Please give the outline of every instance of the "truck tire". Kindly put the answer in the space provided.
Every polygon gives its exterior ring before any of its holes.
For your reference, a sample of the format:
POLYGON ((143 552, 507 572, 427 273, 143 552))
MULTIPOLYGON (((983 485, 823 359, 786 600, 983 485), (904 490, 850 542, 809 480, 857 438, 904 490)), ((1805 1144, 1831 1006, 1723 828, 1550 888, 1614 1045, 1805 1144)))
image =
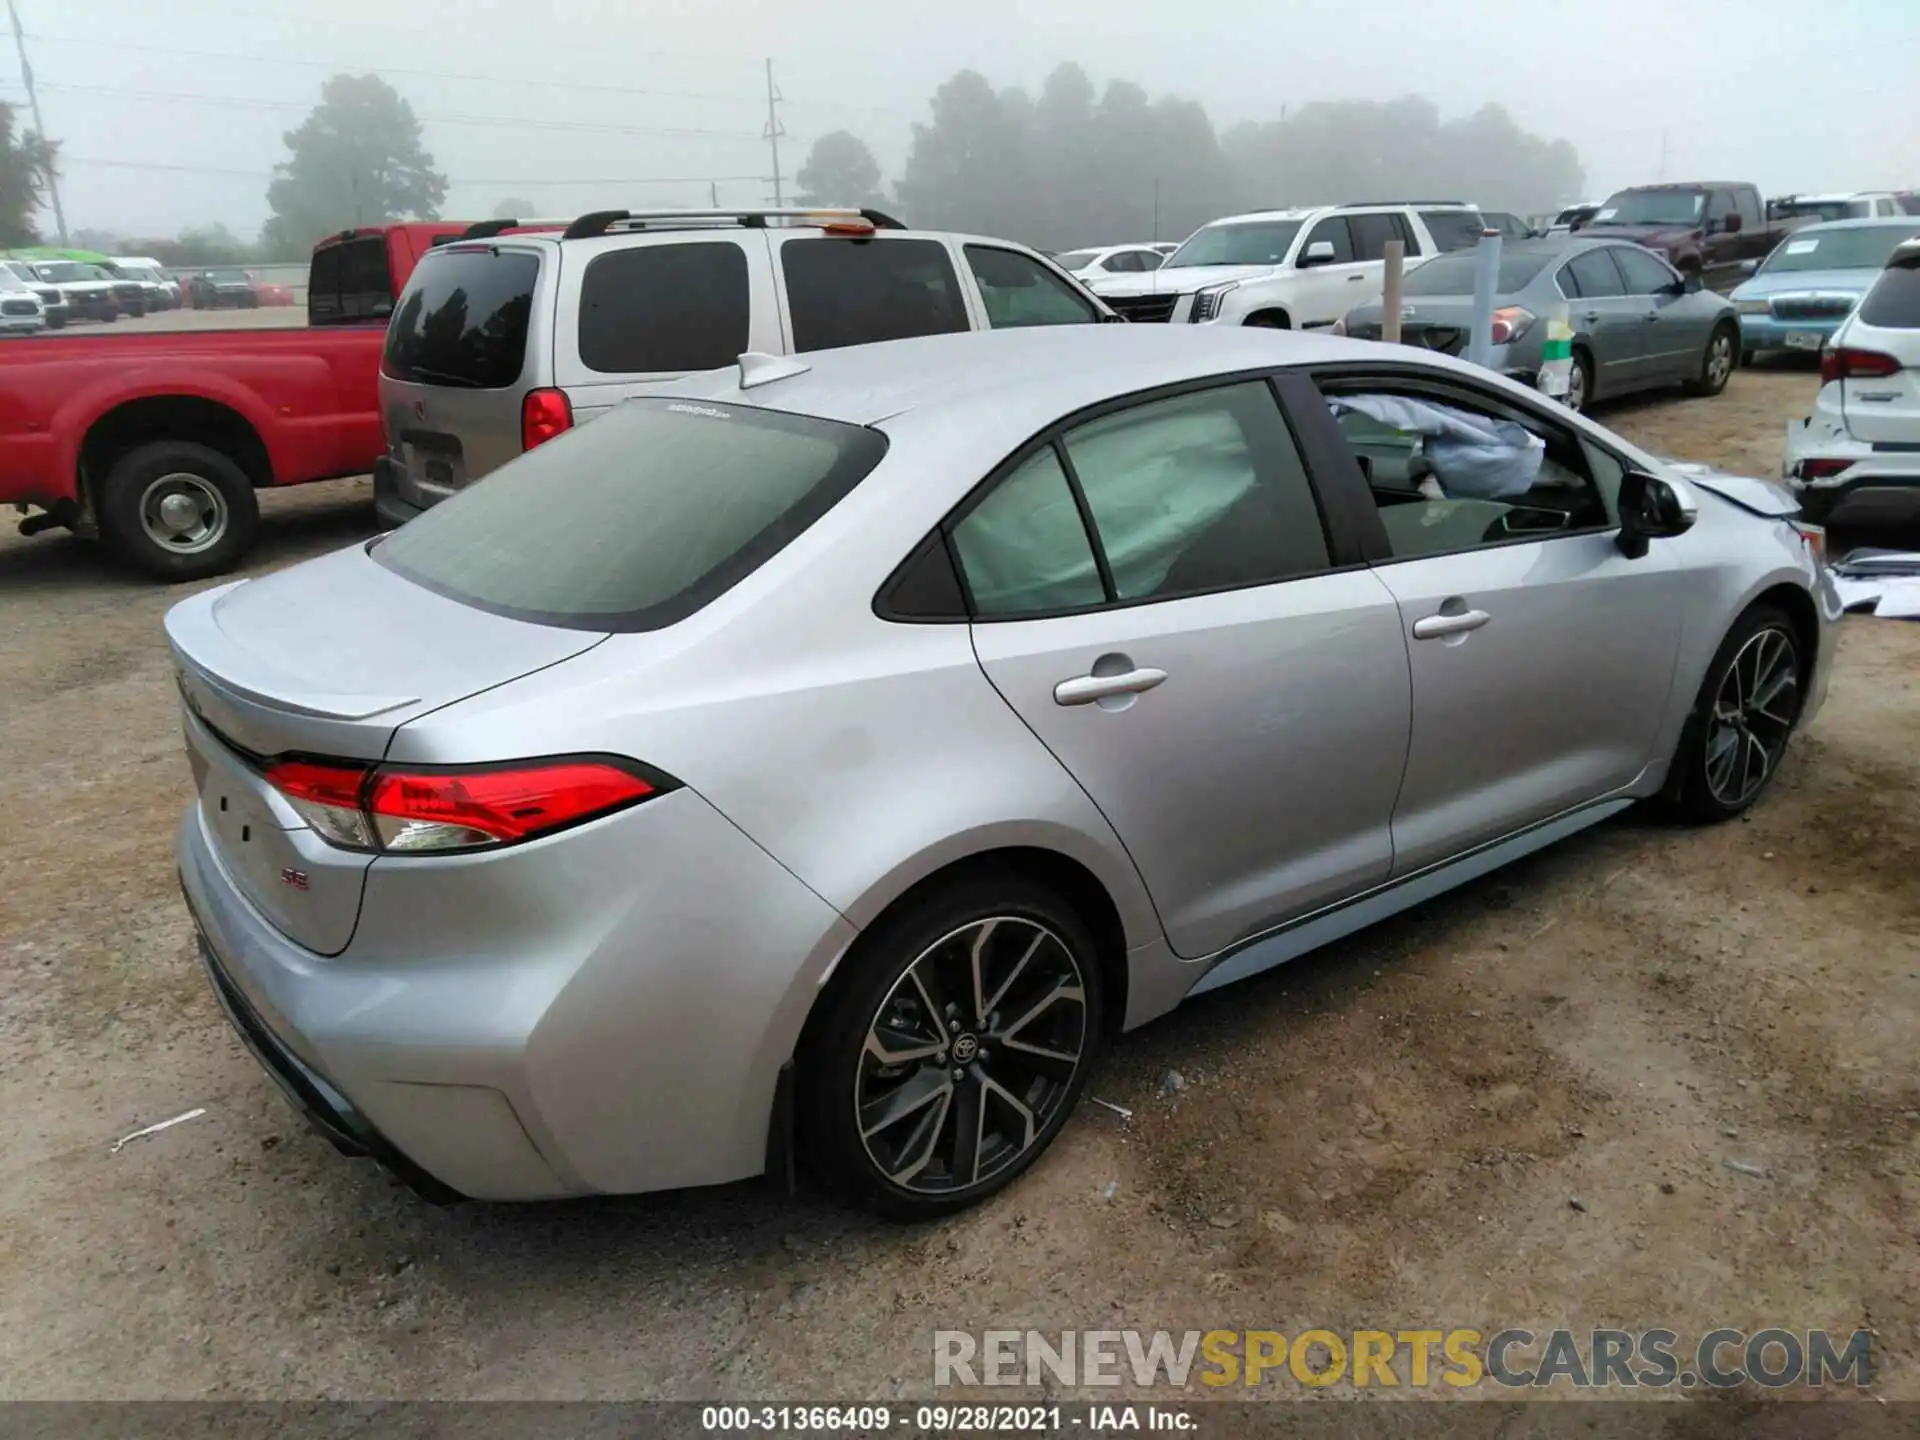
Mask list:
POLYGON ((167 439, 140 445, 120 455, 95 493, 101 539, 118 559, 164 581, 177 582, 205 578, 229 571, 253 544, 258 524, 258 502, 249 479, 229 457, 205 445, 167 439))

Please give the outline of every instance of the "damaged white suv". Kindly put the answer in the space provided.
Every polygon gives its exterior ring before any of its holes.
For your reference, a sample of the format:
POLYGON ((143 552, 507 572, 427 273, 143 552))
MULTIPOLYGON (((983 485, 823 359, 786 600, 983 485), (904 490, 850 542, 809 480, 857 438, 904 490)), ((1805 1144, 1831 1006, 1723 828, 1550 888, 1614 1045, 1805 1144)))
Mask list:
POLYGON ((1101 298, 1129 321, 1153 323, 1206 323, 1306 330, 1329 326, 1355 306, 1379 299, 1383 288, 1385 245, 1392 240, 1402 240, 1409 269, 1438 253, 1474 246, 1485 226, 1477 207, 1463 202, 1434 201, 1327 206, 1258 212, 1222 218, 1199 229, 1154 272, 1110 279, 1101 285, 1101 298))

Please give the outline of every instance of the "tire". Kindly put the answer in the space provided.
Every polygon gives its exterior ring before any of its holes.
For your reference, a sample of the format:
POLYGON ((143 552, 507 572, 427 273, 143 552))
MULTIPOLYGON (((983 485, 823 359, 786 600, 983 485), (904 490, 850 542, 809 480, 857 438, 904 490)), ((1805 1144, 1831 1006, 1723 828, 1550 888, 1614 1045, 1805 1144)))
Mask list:
POLYGON ((258 525, 257 499, 248 477, 225 454, 205 446, 181 441, 159 441, 139 446, 123 454, 110 468, 95 497, 101 538, 116 558, 168 583, 193 580, 225 573, 251 548, 258 525))
POLYGON ((1744 369, 1753 367, 1756 361, 1758 352, 1751 348, 1745 348, 1741 351, 1740 360, 1740 367, 1744 369))
POLYGON ((1683 823, 1708 824, 1729 820, 1748 810, 1772 782, 1800 714, 1809 660, 1789 616, 1771 605, 1755 605, 1736 621, 1716 652, 1682 732, 1658 806, 1683 823), (1776 691, 1782 656, 1792 679, 1776 691), (1737 752, 1729 762, 1724 754, 1729 735, 1737 752), (1731 767, 1753 761, 1745 772, 1731 767), (1729 682, 1738 660, 1741 674, 1729 682))
POLYGON ((105 323, 117 323, 120 318, 120 312, 116 309, 103 312, 99 318, 105 323))
POLYGON ((1571 351, 1571 365, 1567 393, 1562 402, 1569 409, 1577 413, 1583 412, 1590 406, 1593 396, 1593 366, 1589 355, 1584 348, 1576 347, 1571 351))
POLYGON ((250 309, 256 309, 259 305, 259 299, 257 295, 249 295, 242 298, 239 303, 241 308, 250 309))
POLYGON ((1079 915, 1052 892, 1009 873, 975 875, 910 903, 873 927, 842 966, 801 1046, 796 1093, 801 1156, 813 1175, 843 1198, 899 1219, 930 1219, 971 1206, 1007 1185, 1039 1158, 1070 1117, 1098 1057, 1104 1021, 1101 979, 1092 938, 1079 915), (984 961, 985 1024, 975 1003, 969 959, 977 947, 984 961))
POLYGON ((1703 354, 1699 374, 1687 387, 1691 394, 1704 397, 1717 396, 1725 390, 1738 360, 1739 342, 1737 333, 1731 325, 1723 323, 1714 328, 1703 354))
POLYGON ((68 317, 63 315, 57 317, 49 316, 47 321, 49 330, 61 330, 66 327, 68 317))

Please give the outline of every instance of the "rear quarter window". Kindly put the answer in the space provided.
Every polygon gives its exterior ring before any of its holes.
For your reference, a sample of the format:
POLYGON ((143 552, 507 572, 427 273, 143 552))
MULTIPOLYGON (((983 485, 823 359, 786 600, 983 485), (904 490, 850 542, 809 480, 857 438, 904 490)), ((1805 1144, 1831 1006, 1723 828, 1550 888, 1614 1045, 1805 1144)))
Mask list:
POLYGON ((877 430, 783 412, 660 397, 637 399, 516 459, 389 534, 371 551, 377 562, 430 590, 482 610, 536 623, 586 630, 637 631, 663 628, 691 615, 752 574, 854 489, 884 457, 887 441, 877 430))
POLYGON ((1442 252, 1472 248, 1478 244, 1485 223, 1477 212, 1466 210, 1423 210, 1417 212, 1434 240, 1437 249, 1442 252))
POLYGON ((581 362, 596 372, 620 374, 682 374, 729 365, 749 348, 750 298, 747 255, 740 245, 729 240, 640 246, 601 253, 588 263, 581 284, 578 342, 581 362))
POLYGON ((1887 268, 1880 276, 1862 299, 1857 313, 1862 324, 1891 329, 1920 329, 1920 267, 1908 265, 1887 268))
POLYGON ((796 351, 815 351, 880 341, 964 331, 969 328, 964 302, 947 247, 936 240, 907 239, 790 238, 779 249, 796 351))
POLYGON ((336 324, 389 319, 395 306, 385 237, 370 237, 333 244, 315 251, 310 264, 308 300, 309 320, 312 324, 336 324))
POLYGON ((518 380, 524 364, 529 317, 540 261, 529 252, 477 248, 438 251, 422 258, 389 325, 383 362, 384 373, 401 381, 475 389, 504 389, 518 380))

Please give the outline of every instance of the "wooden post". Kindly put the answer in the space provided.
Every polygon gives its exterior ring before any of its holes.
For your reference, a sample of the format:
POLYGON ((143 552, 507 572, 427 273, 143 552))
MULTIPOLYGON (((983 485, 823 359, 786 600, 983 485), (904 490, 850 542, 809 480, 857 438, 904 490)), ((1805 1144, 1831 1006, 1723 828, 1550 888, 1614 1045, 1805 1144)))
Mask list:
POLYGON ((1402 333, 1402 283, 1404 267, 1404 241, 1397 239, 1385 241, 1383 249, 1384 264, 1381 339, 1388 343, 1399 343, 1402 333))

